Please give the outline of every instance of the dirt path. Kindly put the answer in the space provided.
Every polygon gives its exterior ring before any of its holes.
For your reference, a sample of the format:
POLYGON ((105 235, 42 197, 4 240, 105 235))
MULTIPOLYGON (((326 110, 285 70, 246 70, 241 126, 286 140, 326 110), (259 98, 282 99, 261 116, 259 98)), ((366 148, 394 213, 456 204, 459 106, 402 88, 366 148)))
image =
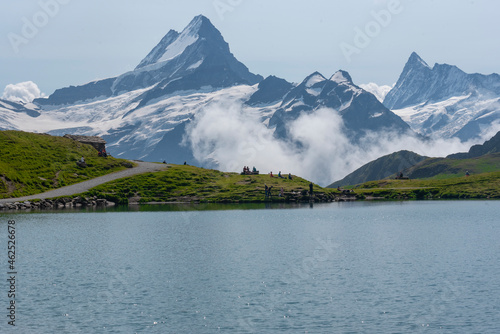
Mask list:
POLYGON ((167 169, 169 165, 155 163, 134 161, 137 165, 136 167, 109 174, 86 181, 52 190, 44 193, 16 198, 0 199, 0 203, 5 203, 22 202, 35 199, 44 199, 62 196, 69 196, 81 193, 89 190, 94 187, 114 180, 140 174, 159 171, 167 169))

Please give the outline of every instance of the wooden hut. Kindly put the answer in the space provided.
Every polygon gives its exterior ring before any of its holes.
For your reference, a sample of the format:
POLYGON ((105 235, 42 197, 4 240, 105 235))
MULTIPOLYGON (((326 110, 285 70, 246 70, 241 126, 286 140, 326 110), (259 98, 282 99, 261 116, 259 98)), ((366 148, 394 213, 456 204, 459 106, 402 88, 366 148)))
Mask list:
POLYGON ((105 149, 106 141, 100 137, 98 136, 87 136, 75 135, 65 134, 63 137, 71 139, 82 143, 91 145, 98 151, 105 149))

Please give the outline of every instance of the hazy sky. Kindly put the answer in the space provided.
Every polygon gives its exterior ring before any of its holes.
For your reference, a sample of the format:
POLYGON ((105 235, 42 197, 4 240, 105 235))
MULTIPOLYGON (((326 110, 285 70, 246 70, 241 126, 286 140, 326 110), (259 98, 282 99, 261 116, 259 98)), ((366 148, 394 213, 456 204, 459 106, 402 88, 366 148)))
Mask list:
POLYGON ((468 72, 490 73, 500 72, 499 59, 500 50, 499 27, 500 0, 310 0, 148 0, 140 1, 118 0, 34 0, 11 1, 1 0, 0 8, 0 94, 7 84, 28 81, 34 81, 45 94, 51 94, 55 89, 71 85, 78 85, 97 79, 115 76, 133 69, 170 29, 181 30, 198 14, 206 15, 221 32, 235 56, 253 72, 265 76, 273 74, 294 82, 299 82, 312 72, 319 71, 328 77, 339 69, 348 70, 356 84, 372 82, 380 84, 393 84, 398 78, 407 59, 412 51, 416 51, 431 65, 437 62, 453 64, 468 72))

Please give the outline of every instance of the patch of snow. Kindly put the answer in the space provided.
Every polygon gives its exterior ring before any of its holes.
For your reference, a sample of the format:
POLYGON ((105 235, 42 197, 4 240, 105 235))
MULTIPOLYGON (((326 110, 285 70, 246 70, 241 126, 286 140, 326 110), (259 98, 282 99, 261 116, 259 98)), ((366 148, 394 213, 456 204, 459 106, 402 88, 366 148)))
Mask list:
POLYGON ((184 52, 186 48, 194 43, 198 40, 198 35, 193 36, 188 34, 181 34, 174 42, 167 47, 163 55, 159 58, 158 63, 165 62, 177 57, 184 52))
POLYGON ((306 84, 305 83, 306 88, 309 88, 318 83, 326 80, 326 78, 321 75, 322 74, 317 73, 316 74, 310 77, 306 84))
POLYGON ((31 103, 27 103, 23 106, 28 109, 35 110, 39 109, 39 107, 33 103, 29 102, 31 103))
POLYGON ((321 94, 322 90, 321 88, 307 88, 306 90, 308 94, 315 96, 317 96, 321 94))
POLYGON ((428 68, 431 69, 431 68, 419 55, 418 60, 418 62, 423 66, 428 68))
POLYGON ((184 52, 186 48, 195 43, 199 38, 198 32, 202 23, 202 18, 203 17, 199 16, 192 21, 181 33, 174 42, 168 45, 163 54, 158 60, 157 63, 165 62, 175 58, 184 52))
POLYGON ((345 83, 349 82, 349 79, 344 76, 342 72, 343 71, 338 71, 329 79, 332 81, 339 83, 345 83))
POLYGON ((340 111, 342 111, 350 107, 352 103, 353 99, 354 101, 354 96, 352 96, 350 100, 347 102, 342 104, 339 110, 340 111))
POLYGON ((197 68, 203 63, 204 59, 202 59, 197 62, 189 66, 187 69, 188 70, 196 69, 197 68))
POLYGON ((483 115, 480 115, 482 116, 476 118, 476 119, 480 119, 487 118, 487 117, 495 115, 495 114, 499 112, 497 111, 492 111, 487 113, 483 115))
POLYGON ((285 110, 285 112, 289 112, 293 110, 293 109, 297 107, 307 105, 304 102, 302 96, 300 99, 296 100, 295 101, 295 102, 289 105, 285 110))
POLYGON ((392 111, 410 125, 413 130, 424 135, 430 135, 434 137, 445 138, 450 138, 471 121, 475 119, 487 115, 481 115, 486 111, 495 110, 499 103, 498 99, 485 100, 481 100, 471 95, 453 97, 444 101, 433 103, 424 103, 414 106, 392 111))

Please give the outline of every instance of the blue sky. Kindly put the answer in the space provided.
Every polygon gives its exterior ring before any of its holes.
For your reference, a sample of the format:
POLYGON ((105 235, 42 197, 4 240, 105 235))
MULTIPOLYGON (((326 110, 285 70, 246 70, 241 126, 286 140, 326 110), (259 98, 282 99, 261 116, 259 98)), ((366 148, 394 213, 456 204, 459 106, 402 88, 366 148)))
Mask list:
POLYGON ((281 0, 147 0, 143 1, 113 0, 25 0, 21 1, 1 1, 0 9, 0 93, 7 84, 29 81, 35 82, 46 95, 58 88, 85 83, 97 79, 115 76, 133 69, 170 29, 181 30, 198 14, 206 15, 221 32, 235 56, 253 72, 265 76, 273 74, 294 82, 299 82, 312 72, 319 71, 328 77, 339 69, 348 70, 356 84, 374 82, 381 84, 394 84, 412 51, 416 51, 431 65, 437 62, 456 65, 467 72, 491 73, 500 71, 498 56, 500 52, 498 14, 500 10, 500 2, 492 0, 361 0, 354 1, 322 0, 311 1, 281 0), (35 30, 25 27, 36 23, 35 30))

